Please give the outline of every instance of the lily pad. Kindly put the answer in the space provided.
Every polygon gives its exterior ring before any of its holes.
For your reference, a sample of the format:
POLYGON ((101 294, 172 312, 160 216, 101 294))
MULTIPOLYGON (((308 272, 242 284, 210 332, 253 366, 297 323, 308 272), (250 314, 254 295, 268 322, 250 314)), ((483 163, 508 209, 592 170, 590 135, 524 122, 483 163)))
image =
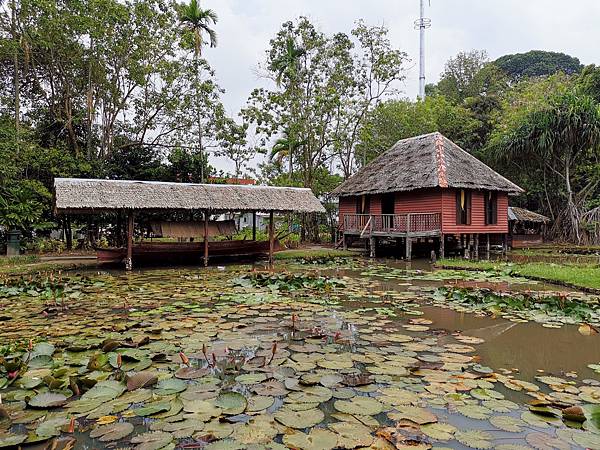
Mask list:
POLYGON ((221 408, 223 413, 229 415, 235 415, 243 413, 247 406, 248 402, 246 398, 241 394, 237 392, 230 391, 228 392, 221 392, 215 400, 214 402, 215 406, 221 408))
POLYGON ((320 428, 313 428, 308 434, 298 431, 289 434, 285 434, 282 442, 290 448, 305 450, 329 450, 336 447, 338 438, 336 434, 328 430, 320 428))
POLYGON ((383 405, 376 399, 369 397, 359 397, 357 396, 348 401, 342 400, 338 400, 334 402, 334 406, 338 411, 349 414, 368 415, 377 415, 383 411, 383 405))
POLYGON ((116 441, 121 439, 127 436, 133 432, 134 428, 133 424, 126 422, 119 422, 100 426, 90 432, 90 437, 99 439, 99 441, 103 442, 107 442, 116 441))
POLYGON ((29 400, 29 406, 36 408, 51 408, 63 406, 66 403, 67 399, 66 395, 55 393, 43 393, 35 396, 29 400))
POLYGON ((351 449, 362 446, 367 447, 374 441, 374 437, 372 436, 370 428, 367 427, 359 423, 341 422, 328 425, 329 429, 337 434, 337 447, 347 449, 351 449))
POLYGON ((471 430, 465 431, 459 430, 454 435, 455 439, 464 445, 475 449, 479 449, 483 450, 492 448, 494 445, 490 442, 493 438, 491 434, 487 432, 479 430, 471 430))
POLYGON ((142 371, 127 377, 127 391, 133 391, 142 388, 148 387, 154 385, 158 380, 158 375, 154 372, 146 371, 142 371))
POLYGON ((321 410, 316 408, 300 411, 295 411, 284 407, 277 411, 274 416, 277 421, 288 427, 298 429, 304 429, 318 424, 324 420, 324 414, 321 410))

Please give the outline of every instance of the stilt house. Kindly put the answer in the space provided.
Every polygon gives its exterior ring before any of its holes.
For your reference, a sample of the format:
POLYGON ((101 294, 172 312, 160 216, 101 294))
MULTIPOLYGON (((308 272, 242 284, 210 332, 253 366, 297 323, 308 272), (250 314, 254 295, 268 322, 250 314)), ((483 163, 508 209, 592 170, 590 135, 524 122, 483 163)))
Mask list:
POLYGON ((499 174, 451 141, 439 133, 431 133, 400 141, 334 190, 333 194, 339 196, 339 222, 345 245, 350 239, 367 238, 370 243, 371 255, 375 256, 378 239, 394 239, 405 248, 407 260, 411 257, 412 243, 418 240, 434 240, 442 258, 448 246, 472 252, 475 257, 481 244, 489 248, 490 242, 501 242, 505 248, 509 231, 508 216, 508 196, 523 193, 521 188, 499 174))

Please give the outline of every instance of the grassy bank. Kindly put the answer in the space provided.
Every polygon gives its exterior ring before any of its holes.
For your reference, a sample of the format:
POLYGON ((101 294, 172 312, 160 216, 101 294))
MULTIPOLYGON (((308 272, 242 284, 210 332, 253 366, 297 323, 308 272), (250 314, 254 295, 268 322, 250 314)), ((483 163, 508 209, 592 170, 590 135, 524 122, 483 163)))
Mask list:
POLYGON ((478 261, 459 259, 444 259, 437 262, 438 267, 477 270, 493 271, 507 273, 511 275, 547 281, 574 287, 590 289, 600 291, 600 267, 597 265, 564 265, 532 262, 530 263, 510 263, 494 261, 478 261))
POLYGON ((275 260, 305 260, 309 261, 318 260, 323 260, 358 256, 358 253, 353 251, 347 251, 335 249, 323 248, 319 248, 317 249, 294 249, 277 252, 274 255, 275 260))

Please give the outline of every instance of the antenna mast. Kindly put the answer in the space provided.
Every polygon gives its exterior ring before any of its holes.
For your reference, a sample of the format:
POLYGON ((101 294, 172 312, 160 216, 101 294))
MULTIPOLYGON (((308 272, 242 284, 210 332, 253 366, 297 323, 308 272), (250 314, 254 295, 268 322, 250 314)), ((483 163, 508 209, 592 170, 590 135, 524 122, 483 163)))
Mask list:
POLYGON ((425 97, 425 29, 431 27, 431 19, 424 17, 424 12, 425 8, 424 1, 426 0, 420 0, 420 18, 414 22, 414 27, 419 30, 420 34, 420 52, 419 67, 420 71, 419 76, 419 98, 424 99, 425 97))

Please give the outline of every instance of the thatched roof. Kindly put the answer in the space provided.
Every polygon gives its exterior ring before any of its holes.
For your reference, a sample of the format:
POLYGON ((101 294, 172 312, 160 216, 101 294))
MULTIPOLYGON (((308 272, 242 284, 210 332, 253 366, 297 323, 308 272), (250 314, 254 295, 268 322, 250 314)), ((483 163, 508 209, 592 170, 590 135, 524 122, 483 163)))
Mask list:
POLYGON ((54 183, 55 197, 55 208, 56 212, 86 213, 115 210, 144 210, 148 211, 177 210, 246 211, 308 212, 325 212, 324 208, 310 189, 300 188, 240 185, 196 184, 163 182, 57 178, 54 183))
POLYGON ((502 176, 439 133, 432 133, 398 141, 392 148, 381 155, 343 183, 333 191, 333 195, 342 196, 408 191, 426 188, 460 188, 508 192, 513 195, 523 192, 521 188, 502 176))
POLYGON ((523 208, 515 207, 508 207, 508 217, 509 221, 531 222, 544 223, 550 222, 549 218, 545 216, 540 214, 523 208))

